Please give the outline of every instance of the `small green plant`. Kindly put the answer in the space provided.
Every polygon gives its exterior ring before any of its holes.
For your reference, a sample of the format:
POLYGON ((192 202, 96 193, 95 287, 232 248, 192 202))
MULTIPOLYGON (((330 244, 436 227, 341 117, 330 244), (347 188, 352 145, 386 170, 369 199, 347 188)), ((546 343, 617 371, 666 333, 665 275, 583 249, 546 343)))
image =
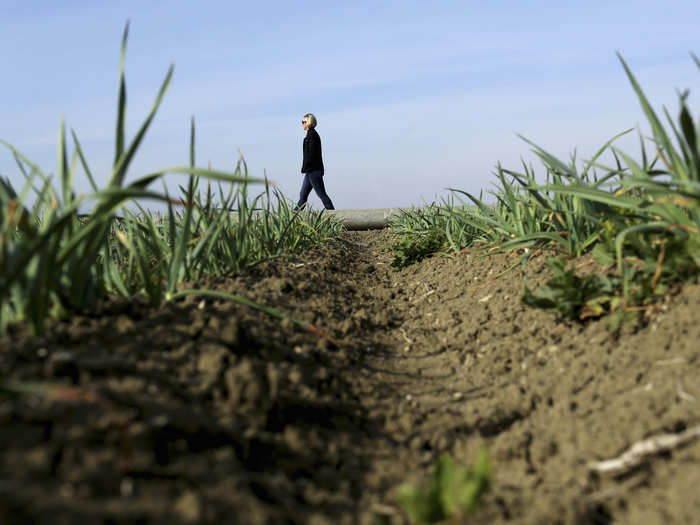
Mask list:
MULTIPOLYGON (((456 252, 472 244, 475 240, 480 230, 473 225, 475 221, 480 222, 480 217, 474 206, 465 204, 459 196, 452 195, 448 198, 442 199, 439 204, 434 202, 427 206, 402 210, 399 214, 392 217, 389 223, 391 230, 403 238, 414 239, 429 237, 431 233, 438 233, 443 242, 444 247, 456 252)), ((405 241, 406 246, 411 241, 405 241)), ((443 245, 436 249, 442 249, 443 245)), ((417 243, 426 241, 415 241, 417 243)))
POLYGON ((473 467, 469 468, 459 464, 450 456, 446 454, 441 456, 429 478, 425 487, 417 487, 411 484, 405 484, 400 486, 397 493, 397 501, 415 525, 423 525, 436 523, 475 511, 480 504, 482 496, 489 488, 491 476, 491 467, 487 449, 481 448, 473 467))
POLYGON ((680 283, 690 281, 700 273, 700 240, 695 236, 667 235, 637 231, 625 236, 624 258, 622 275, 614 268, 615 252, 612 241, 601 240, 593 249, 592 255, 605 271, 605 275, 593 274, 578 277, 573 269, 567 269, 564 257, 551 258, 547 261, 553 276, 546 284, 534 293, 524 284, 522 300, 527 305, 543 309, 569 321, 600 317, 611 313, 609 323, 612 330, 617 330, 623 322, 639 323, 644 312, 660 302, 680 283))
POLYGON ((599 316, 607 312, 619 302, 619 298, 614 295, 615 288, 619 285, 619 279, 609 277, 596 274, 592 274, 581 277, 576 275, 574 271, 566 268, 564 257, 554 257, 547 260, 553 277, 534 294, 525 284, 522 296, 522 301, 529 306, 540 308, 557 315, 565 320, 572 321, 591 316, 599 316))
POLYGON ((412 235, 404 234, 396 244, 391 248, 395 253, 394 258, 391 264, 392 268, 399 270, 420 261, 428 256, 438 252, 446 246, 446 237, 442 231, 436 230, 424 234, 412 235))

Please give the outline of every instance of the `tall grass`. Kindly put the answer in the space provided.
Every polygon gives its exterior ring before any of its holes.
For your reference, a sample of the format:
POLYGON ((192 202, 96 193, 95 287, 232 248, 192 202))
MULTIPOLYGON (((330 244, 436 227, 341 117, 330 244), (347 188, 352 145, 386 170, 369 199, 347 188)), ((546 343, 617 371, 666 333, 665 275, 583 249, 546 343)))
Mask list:
MULTIPOLYGON (((697 276, 700 271, 700 138, 700 122, 694 122, 687 104, 688 92, 679 94, 679 113, 677 126, 668 110, 664 107, 668 130, 663 126, 626 62, 619 58, 652 129, 651 143, 655 151, 654 159, 650 164, 643 143, 641 150, 641 163, 617 148, 612 148, 618 163, 614 168, 607 168, 610 180, 606 184, 607 188, 589 187, 579 184, 553 184, 545 187, 548 191, 600 207, 601 211, 592 218, 598 226, 593 251, 600 262, 615 262, 616 272, 605 285, 613 284, 613 292, 609 297, 607 307, 598 311, 617 311, 622 315, 630 313, 635 315, 665 296, 673 286, 697 276)), ((700 70, 700 61, 693 55, 696 65, 700 70)))
POLYGON ((169 167, 126 182, 128 170, 169 86, 173 71, 170 67, 149 113, 132 139, 128 142, 125 133, 126 109, 126 88, 124 65, 129 24, 122 35, 114 160, 107 184, 99 189, 77 136, 72 132, 73 151, 69 154, 64 123, 59 128, 57 183, 11 144, 2 141, 14 157, 25 182, 18 191, 8 179, 0 179, 0 331, 4 332, 8 321, 27 320, 36 333, 43 332, 47 317, 65 312, 79 312, 91 309, 99 299, 112 294, 127 296, 145 293, 153 304, 175 297, 177 283, 195 279, 207 273, 219 273, 243 267, 290 250, 302 250, 325 237, 337 234, 341 227, 329 218, 308 212, 295 212, 283 196, 271 188, 268 180, 249 177, 245 163, 240 161, 234 172, 197 168, 195 162, 195 127, 191 123, 190 165, 169 167), (164 182, 166 174, 188 174, 188 183, 177 200, 170 196, 164 182), (77 196, 72 188, 80 167, 93 188, 89 193, 77 196), (145 199, 163 204, 167 212, 160 217, 149 212, 139 203, 145 199), (248 196, 249 183, 264 184, 264 191, 251 200, 248 196), (152 189, 160 181, 164 189, 159 191, 152 189), (200 187, 206 180, 205 194, 201 194, 200 187))
MULTIPOLYGON (((470 232, 459 242, 449 242, 450 249, 457 250, 480 241, 502 250, 539 246, 551 246, 570 257, 592 252, 601 263, 614 263, 614 272, 593 291, 596 307, 593 312, 602 313, 617 309, 624 311, 640 311, 666 295, 671 287, 700 274, 700 122, 695 122, 689 109, 687 91, 679 95, 680 110, 676 122, 664 107, 665 125, 655 112, 626 62, 618 56, 652 129, 652 137, 645 139, 640 136, 640 155, 636 158, 615 147, 613 142, 629 130, 617 135, 603 145, 590 160, 580 164, 575 155, 567 163, 526 139, 544 168, 544 182, 539 182, 533 167, 524 163, 521 170, 504 169, 499 163, 496 170, 497 186, 490 194, 495 198, 495 205, 488 205, 482 198, 460 190, 452 190, 453 196, 462 201, 457 205, 446 203, 431 214, 441 217, 441 221, 432 221, 421 234, 428 235, 428 230, 442 232, 448 222, 452 231, 470 232), (613 165, 607 166, 600 160, 606 152, 612 156, 613 165), (474 208, 464 213, 467 203, 474 208), (651 145, 652 155, 647 152, 647 144, 651 145), (600 293, 608 294, 601 301, 600 293)), ((526 290, 525 299, 540 306, 557 302, 553 289, 579 282, 561 266, 556 266, 560 281, 553 283, 538 298, 526 290)), ((406 214, 398 231, 418 222, 406 214)), ((578 304, 577 315, 592 313, 578 304)), ((700 61, 693 55, 694 62, 700 69, 700 61)))
POLYGON ((472 225, 475 213, 473 207, 457 205, 453 196, 438 202, 422 207, 403 209, 389 220, 389 228, 400 238, 392 248, 395 254, 392 266, 397 269, 403 268, 441 250, 448 250, 459 251, 462 247, 470 245, 478 235, 478 229, 472 225))

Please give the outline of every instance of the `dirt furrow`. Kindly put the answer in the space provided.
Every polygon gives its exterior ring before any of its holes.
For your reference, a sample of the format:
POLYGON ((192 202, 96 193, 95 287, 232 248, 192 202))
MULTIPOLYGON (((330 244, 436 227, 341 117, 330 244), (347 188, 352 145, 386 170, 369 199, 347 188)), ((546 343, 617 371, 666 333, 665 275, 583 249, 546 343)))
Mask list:
MULTIPOLYGON (((646 326, 615 340, 602 320, 579 324, 557 323, 550 314, 524 307, 519 299, 523 276, 519 270, 506 272, 519 254, 488 256, 466 253, 448 258, 435 258, 399 272, 388 272, 384 289, 375 288, 380 302, 390 289, 390 307, 400 321, 379 335, 379 346, 393 351, 372 353, 366 361, 378 380, 391 392, 392 402, 381 402, 382 409, 395 405, 384 417, 397 442, 396 460, 406 468, 403 478, 420 479, 438 455, 445 452, 468 464, 482 443, 489 446, 494 464, 493 488, 475 522, 560 523, 684 523, 696 520, 700 499, 686 489, 699 479, 698 461, 700 445, 696 442, 668 455, 652 455, 638 468, 614 476, 595 474, 590 463, 620 454, 626 447, 650 435, 679 432, 700 423, 698 366, 700 362, 700 330, 693 320, 700 308, 700 286, 688 285, 680 295, 669 299, 646 326)), ((543 255, 529 263, 527 281, 533 288, 548 278, 543 255)), ((380 243, 367 245, 380 263, 387 263, 385 248, 380 243)), ((377 396, 367 395, 371 414, 377 396)))
MULTIPOLYGON (((519 254, 436 256, 399 272, 391 270, 390 236, 384 232, 350 232, 303 255, 267 262, 248 271, 189 284, 247 296, 321 328, 331 339, 301 330, 289 318, 281 321, 232 302, 192 297, 154 309, 142 300, 106 302, 96 310, 53 323, 46 338, 31 339, 19 325, 0 344, 0 376, 6 379, 0 403, 0 523, 371 523, 376 512, 387 514, 396 525, 406 521, 395 503, 394 490, 403 481, 422 481, 443 452, 468 465, 481 445, 488 445, 493 465, 493 486, 471 523, 693 523, 700 511, 694 488, 700 480, 700 445, 697 441, 649 458, 639 467, 617 476, 593 474, 589 462, 615 457, 636 441, 661 433, 678 432, 700 423, 700 323, 700 287, 691 284, 668 302, 647 326, 614 341, 601 320, 581 325, 558 323, 548 314, 522 306, 519 297, 522 284, 520 271, 502 272, 513 265, 519 254)), ((528 265, 528 282, 532 287, 548 279, 543 255, 528 265)))

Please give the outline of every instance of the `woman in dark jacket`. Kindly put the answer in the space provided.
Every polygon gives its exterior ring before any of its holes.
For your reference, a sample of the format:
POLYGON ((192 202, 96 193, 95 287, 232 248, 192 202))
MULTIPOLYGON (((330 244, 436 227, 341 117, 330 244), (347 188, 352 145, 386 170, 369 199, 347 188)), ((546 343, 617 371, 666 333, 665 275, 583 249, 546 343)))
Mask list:
POLYGON ((312 188, 320 198, 325 208, 330 210, 334 209, 333 203, 326 192, 323 180, 324 170, 322 155, 321 139, 315 129, 317 122, 316 118, 313 114, 309 113, 302 118, 303 129, 308 132, 303 142, 303 161, 301 171, 304 177, 297 206, 299 208, 305 205, 312 188))

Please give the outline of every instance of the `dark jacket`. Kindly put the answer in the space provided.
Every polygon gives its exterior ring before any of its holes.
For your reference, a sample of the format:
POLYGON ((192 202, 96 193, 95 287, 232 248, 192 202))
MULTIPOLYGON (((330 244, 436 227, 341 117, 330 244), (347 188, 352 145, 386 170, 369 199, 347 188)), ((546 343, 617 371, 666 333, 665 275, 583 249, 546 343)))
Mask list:
POLYGON ((308 173, 318 171, 324 171, 324 167, 322 157, 322 149, 320 137, 314 128, 309 128, 303 142, 303 161, 301 171, 303 173, 308 173))

